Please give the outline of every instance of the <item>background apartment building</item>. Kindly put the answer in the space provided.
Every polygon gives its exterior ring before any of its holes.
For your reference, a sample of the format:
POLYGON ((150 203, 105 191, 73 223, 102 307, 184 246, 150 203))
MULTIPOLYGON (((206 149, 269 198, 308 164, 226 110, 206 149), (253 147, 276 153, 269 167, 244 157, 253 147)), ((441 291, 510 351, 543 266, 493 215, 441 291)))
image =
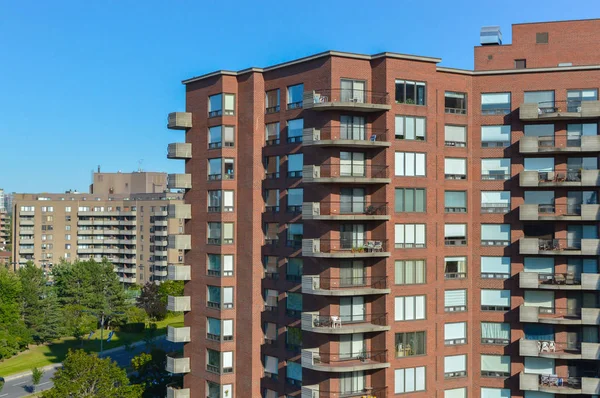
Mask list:
POLYGON ((390 53, 372 55, 327 52, 270 67, 218 72, 186 80, 186 111, 169 114, 168 127, 185 131, 185 143, 169 144, 169 158, 185 159, 185 174, 169 175, 169 188, 186 189, 184 200, 191 208, 191 218, 186 223, 186 261, 193 269, 193 279, 187 268, 185 297, 170 297, 170 308, 188 311, 181 332, 187 336, 183 357, 169 357, 168 370, 184 374, 184 389, 169 389, 172 397, 289 397, 316 398, 409 396, 419 398, 545 398, 573 394, 588 397, 600 395, 600 300, 598 219, 599 154, 600 19, 513 25, 512 45, 502 45, 498 28, 482 29, 482 46, 475 47, 475 71, 436 66, 441 59, 390 53))
POLYGON ((169 207, 182 203, 181 194, 166 192, 166 173, 135 172, 131 173, 95 173, 90 191, 95 193, 83 193, 69 192, 62 194, 14 194, 14 236, 13 263, 16 268, 30 261, 43 268, 49 270, 62 259, 69 261, 93 259, 100 261, 105 258, 112 262, 122 282, 144 284, 149 281, 166 281, 168 264, 177 264, 183 261, 183 252, 169 247, 168 235, 174 236, 183 231, 183 220, 168 217, 169 207))

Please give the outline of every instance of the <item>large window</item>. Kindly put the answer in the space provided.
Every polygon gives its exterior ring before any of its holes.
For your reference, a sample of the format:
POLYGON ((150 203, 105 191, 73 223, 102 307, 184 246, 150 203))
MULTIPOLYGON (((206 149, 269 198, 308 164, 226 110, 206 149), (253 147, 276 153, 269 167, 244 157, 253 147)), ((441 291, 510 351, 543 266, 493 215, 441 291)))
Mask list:
POLYGON ((555 94, 553 90, 549 91, 540 91, 524 92, 524 103, 534 103, 538 104, 539 112, 545 113, 546 112, 555 112, 555 103, 554 105, 555 98, 555 94))
POLYGON ((444 326, 444 339, 445 345, 453 345, 466 344, 467 340, 467 333, 466 322, 459 322, 455 323, 446 323, 444 326))
POLYGON ((445 279, 462 279, 466 278, 467 274, 467 263, 466 257, 445 257, 444 262, 444 269, 445 279))
POLYGON ((466 355, 456 355, 452 356, 444 356, 444 377, 447 379, 452 378, 463 377, 467 375, 466 362, 466 355))
POLYGON ((467 239, 466 224, 444 224, 444 241, 446 246, 467 246, 467 239))
POLYGON ((404 296, 395 298, 395 321, 402 321, 421 320, 426 319, 426 298, 425 294, 420 296, 404 296))
POLYGON ((279 121, 274 123, 270 123, 265 125, 266 135, 266 145, 275 145, 280 143, 280 125, 279 121))
POLYGON ((267 114, 272 113, 279 112, 280 108, 280 91, 279 89, 275 89, 273 90, 267 91, 265 97, 265 102, 266 112, 267 114))
POLYGON ((296 84, 298 85, 288 86, 287 89, 287 109, 293 109, 302 108, 304 87, 303 84, 296 84))
POLYGON ((208 180, 211 181, 226 180, 230 180, 234 179, 234 159, 230 158, 213 158, 208 160, 208 180))
POLYGON ((215 95, 209 96, 208 107, 209 107, 208 111, 209 117, 213 117, 225 115, 235 115, 235 94, 217 94, 215 95))
MULTIPOLYGON (((458 388, 446 390, 444 390, 444 398, 467 398, 467 388, 465 387, 461 387, 463 388, 458 388)), ((482 395, 482 397, 487 398, 489 397, 482 395)))
POLYGON ((395 349, 396 357, 404 357, 422 355, 426 354, 426 331, 417 331, 417 332, 395 333, 395 349))
POLYGON ((489 355, 481 354, 481 375, 484 377, 494 377, 505 378, 510 376, 510 356, 493 355, 489 355))
POLYGON ((234 190, 208 190, 208 212, 232 212, 234 209, 234 190))
POLYGON ((303 235, 303 224, 299 223, 292 223, 288 224, 287 233, 287 239, 286 246, 294 248, 300 248, 302 243, 303 235))
POLYGON ((482 322, 481 323, 481 343, 483 344, 506 345, 510 343, 510 323, 482 322))
POLYGON ((506 180, 510 178, 511 161, 510 158, 485 158, 481 160, 481 180, 506 180))
POLYGON ((492 388, 482 387, 481 390, 481 397, 484 398, 511 398, 511 390, 509 389, 492 388))
POLYGON ((445 191, 445 212, 450 213, 467 213, 467 198, 466 191, 445 191))
POLYGON ((506 311, 510 310, 510 290, 501 290, 481 289, 481 310, 486 311, 506 311))
POLYGON ((424 141, 426 137, 426 118, 422 117, 404 116, 398 116, 398 114, 395 118, 395 139, 415 140, 424 141))
POLYGON ((365 118, 361 116, 355 116, 341 115, 340 118, 340 139, 345 140, 366 140, 366 125, 365 118))
POLYGON ((598 100, 598 89, 582 89, 578 90, 567 90, 567 112, 581 112, 581 105, 583 101, 592 101, 598 100))
POLYGON ((467 138, 467 126, 449 125, 445 125, 445 146, 464 147, 466 146, 467 138))
POLYGON ((286 302, 286 315, 294 317, 299 317, 302 310, 302 294, 298 293, 288 292, 286 302))
POLYGON ((234 223, 228 222, 223 223, 215 222, 208 222, 208 244, 220 245, 221 244, 234 244, 234 223))
POLYGON ((288 155, 288 177, 293 178, 297 178, 302 177, 303 158, 303 154, 292 154, 288 155))
POLYGON ((300 386, 302 385, 302 368, 301 364, 288 360, 286 367, 286 382, 293 385, 300 386))
POLYGON ((425 260, 395 260, 395 284, 399 285, 420 284, 426 283, 426 275, 425 260))
POLYGON ((287 143, 293 143, 302 142, 304 122, 302 118, 298 119, 288 120, 287 125, 287 143))
POLYGON ((268 156, 270 157, 265 157, 264 164, 265 162, 265 177, 268 179, 274 179, 279 177, 279 169, 280 157, 278 156, 268 156))
POLYGON ((511 137, 511 125, 488 125, 486 126, 481 126, 481 144, 482 148, 502 147, 506 147, 510 145, 511 137))
POLYGON ((445 113, 460 114, 467 114, 467 103, 466 98, 467 98, 465 93, 451 92, 445 91, 445 113))
POLYGON ((485 246, 506 246, 510 244, 510 233, 511 231, 510 224, 481 224, 481 244, 485 246))
POLYGON ((218 277, 223 276, 233 276, 234 267, 233 264, 233 255, 227 254, 228 255, 208 254, 207 257, 207 276, 214 276, 218 277))
POLYGON ((481 213, 508 213, 510 210, 510 191, 481 191, 481 204, 480 202, 481 213))
POLYGON ((426 390, 426 369, 423 365, 423 367, 395 369, 394 374, 394 393, 398 394, 403 393, 407 393, 426 390))
POLYGON ((293 281, 297 282, 301 280, 303 266, 303 262, 302 258, 289 258, 286 268, 286 280, 293 281))
POLYGON ((279 362, 278 358, 266 355, 264 357, 264 370, 265 376, 276 380, 277 379, 279 362))
POLYGON ((463 289, 458 289, 454 290, 444 290, 444 307, 446 312, 459 312, 466 311, 467 305, 467 290, 463 289))
POLYGON ((340 393, 345 394, 352 395, 363 392, 365 387, 365 376, 364 371, 356 371, 352 372, 348 372, 340 373, 340 393))
POLYGON ((567 124, 567 147, 582 147, 582 136, 594 136, 598 134, 598 127, 597 123, 588 123, 584 124, 567 124))
POLYGON ((274 213, 278 213, 279 211, 279 190, 277 189, 268 189, 270 190, 265 190, 265 208, 266 212, 274 213))
POLYGON ((481 93, 481 105, 482 115, 502 115, 509 114, 511 110, 511 93, 481 93))
POLYGON ((426 176, 426 158, 425 153, 403 152, 395 152, 395 176, 426 176))
POLYGON ((426 204, 426 200, 425 189, 413 188, 395 188, 395 212, 425 212, 426 204))
POLYGON ((395 80, 395 97, 396 103, 418 105, 426 105, 426 82, 419 82, 404 80, 395 80))
POLYGON ((426 245, 426 239, 425 224, 395 224, 395 248, 424 248, 426 245))
POLYGON ((444 158, 445 170, 445 179, 466 179, 467 175, 467 162, 465 158, 444 158))
POLYGON ((235 133, 234 126, 223 126, 214 126, 209 128, 209 149, 221 148, 223 146, 230 147, 234 147, 234 137, 235 133))
POLYGON ((297 213, 301 212, 302 205, 303 201, 303 188, 289 188, 287 191, 287 212, 293 213, 297 213))
POLYGON ((341 79, 340 83, 341 87, 341 102, 345 102, 366 103, 366 94, 367 94, 365 89, 366 85, 365 81, 345 79, 341 79))

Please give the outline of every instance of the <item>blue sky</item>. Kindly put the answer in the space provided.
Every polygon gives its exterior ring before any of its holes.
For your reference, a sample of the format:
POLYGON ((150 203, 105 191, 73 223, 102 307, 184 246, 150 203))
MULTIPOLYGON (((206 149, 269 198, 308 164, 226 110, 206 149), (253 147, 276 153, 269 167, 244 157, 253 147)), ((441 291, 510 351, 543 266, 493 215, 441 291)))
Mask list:
POLYGON ((0 186, 10 192, 58 192, 68 189, 88 190, 92 170, 101 165, 104 171, 133 171, 140 165, 144 170, 175 172, 183 170, 183 161, 166 160, 167 143, 183 140, 183 133, 165 129, 167 112, 184 109, 184 88, 180 80, 219 69, 240 69, 252 66, 266 66, 330 49, 370 54, 387 51, 442 57, 445 67, 472 68, 473 45, 477 45, 480 26, 501 25, 505 42, 511 42, 511 23, 600 17, 600 3, 596 0, 577 0, 570 7, 565 0, 442 1, 438 0, 362 1, 353 0, 283 1, 145 0, 81 1, 0 0, 0 186))

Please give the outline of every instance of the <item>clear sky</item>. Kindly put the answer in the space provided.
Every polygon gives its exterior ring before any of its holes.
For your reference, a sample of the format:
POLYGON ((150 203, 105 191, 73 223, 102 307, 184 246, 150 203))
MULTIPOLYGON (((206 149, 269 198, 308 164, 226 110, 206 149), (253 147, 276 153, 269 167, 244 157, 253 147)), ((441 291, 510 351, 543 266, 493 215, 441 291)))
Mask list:
POLYGON ((180 80, 220 69, 241 69, 252 66, 266 66, 330 49, 371 54, 387 51, 440 57, 444 66, 472 69, 473 46, 478 44, 480 26, 501 25, 505 43, 511 42, 511 23, 600 17, 600 0, 495 0, 398 0, 392 1, 324 0, 314 1, 114 0, 97 1, 77 0, 0 0, 0 186, 10 192, 58 192, 68 189, 87 191, 92 170, 101 165, 103 171, 134 171, 141 165, 144 170, 178 172, 183 169, 183 161, 166 160, 167 143, 183 140, 183 132, 166 130, 166 116, 170 111, 184 110, 184 88, 180 80))

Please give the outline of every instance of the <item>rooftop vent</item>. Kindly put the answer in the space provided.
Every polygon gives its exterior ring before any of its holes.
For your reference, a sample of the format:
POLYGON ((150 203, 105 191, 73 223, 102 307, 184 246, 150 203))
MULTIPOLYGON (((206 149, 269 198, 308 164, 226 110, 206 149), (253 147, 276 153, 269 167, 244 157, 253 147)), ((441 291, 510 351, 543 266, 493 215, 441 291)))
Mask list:
POLYGON ((499 26, 489 26, 487 27, 482 27, 480 33, 480 41, 481 45, 502 45, 502 35, 499 26))

